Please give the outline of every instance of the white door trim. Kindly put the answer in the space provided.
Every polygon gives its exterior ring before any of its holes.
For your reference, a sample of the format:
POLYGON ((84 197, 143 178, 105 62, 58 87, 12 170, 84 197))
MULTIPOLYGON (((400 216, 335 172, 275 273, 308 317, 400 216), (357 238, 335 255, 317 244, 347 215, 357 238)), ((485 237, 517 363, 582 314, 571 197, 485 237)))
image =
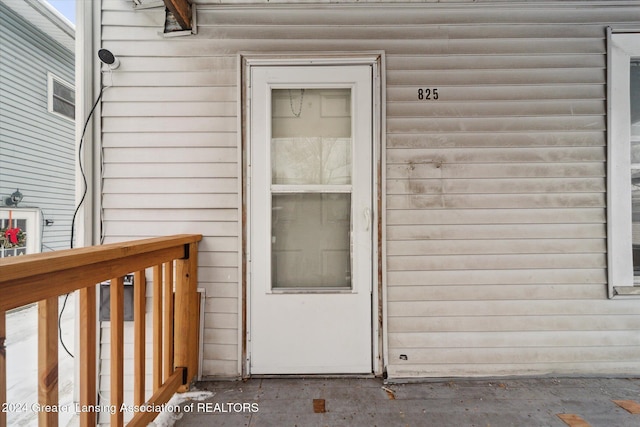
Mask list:
POLYGON ((247 237, 242 239, 244 257, 243 264, 242 286, 239 287, 239 346, 238 350, 243 377, 250 377, 250 356, 247 349, 247 343, 250 338, 250 315, 251 257, 251 242, 248 237, 251 233, 250 213, 252 208, 249 193, 251 182, 251 167, 249 157, 251 140, 250 127, 251 120, 249 90, 251 66, 325 65, 353 65, 364 64, 371 65, 373 72, 373 109, 372 113, 373 125, 373 162, 372 166, 373 178, 373 202, 372 225, 377 232, 373 232, 372 277, 372 349, 373 371, 375 375, 382 375, 386 364, 387 345, 386 340, 386 293, 382 282, 386 276, 386 270, 383 255, 385 247, 384 242, 384 179, 385 175, 383 154, 384 150, 384 109, 382 108, 384 96, 382 89, 384 85, 384 52, 352 53, 320 53, 314 56, 295 54, 267 54, 239 53, 238 61, 240 71, 239 84, 242 89, 239 106, 241 126, 243 190, 242 198, 244 207, 242 231, 242 235, 247 237))

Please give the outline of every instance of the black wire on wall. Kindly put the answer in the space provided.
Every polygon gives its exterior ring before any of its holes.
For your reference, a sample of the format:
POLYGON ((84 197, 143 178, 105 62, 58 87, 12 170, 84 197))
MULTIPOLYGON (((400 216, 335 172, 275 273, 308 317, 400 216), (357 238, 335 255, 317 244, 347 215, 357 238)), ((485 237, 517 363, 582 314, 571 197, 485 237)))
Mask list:
MULTIPOLYGON (((77 205, 72 218, 70 238, 70 248, 74 249, 75 225, 76 219, 80 208, 84 202, 88 192, 88 184, 85 171, 84 171, 82 151, 84 143, 84 139, 89 122, 99 103, 106 88, 105 86, 101 91, 91 109, 84 124, 78 148, 78 164, 82 178, 83 184, 83 189, 81 199, 77 205)), ((70 293, 65 295, 65 296, 59 316, 58 321, 59 341, 66 352, 70 357, 75 358, 69 350, 65 344, 63 339, 62 332, 61 321, 70 293)))

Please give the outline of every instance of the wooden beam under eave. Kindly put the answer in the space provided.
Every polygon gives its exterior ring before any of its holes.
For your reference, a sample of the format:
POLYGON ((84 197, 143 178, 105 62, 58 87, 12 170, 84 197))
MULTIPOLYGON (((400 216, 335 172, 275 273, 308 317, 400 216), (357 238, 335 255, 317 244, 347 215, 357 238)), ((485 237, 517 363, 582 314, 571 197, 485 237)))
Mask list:
POLYGON ((192 16, 191 3, 187 0, 164 0, 164 4, 169 11, 172 12, 178 23, 183 30, 188 30, 192 28, 191 21, 192 16))

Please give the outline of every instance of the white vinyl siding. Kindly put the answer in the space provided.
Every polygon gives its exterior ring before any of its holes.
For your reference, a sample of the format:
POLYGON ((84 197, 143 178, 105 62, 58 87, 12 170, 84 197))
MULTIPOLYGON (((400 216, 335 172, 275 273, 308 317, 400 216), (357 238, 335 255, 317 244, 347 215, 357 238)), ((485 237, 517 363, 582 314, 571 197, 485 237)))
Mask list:
POLYGON ((104 0, 102 18, 102 46, 120 57, 122 66, 112 74, 113 86, 105 92, 103 105, 104 187, 104 224, 107 241, 184 232, 204 233, 200 249, 200 286, 207 290, 203 375, 220 377, 241 375, 242 195, 238 53, 243 52, 312 54, 385 51, 386 144, 383 190, 385 197, 385 363, 390 378, 552 374, 620 374, 640 372, 640 307, 632 301, 607 300, 605 159, 606 155, 606 26, 638 21, 640 10, 637 6, 578 7, 561 2, 508 5, 461 5, 198 5, 198 35, 166 39, 159 36, 165 18, 162 10, 133 11, 129 3, 104 0), (438 88, 438 101, 417 100, 418 88, 438 88))
MULTIPOLYGON (((118 46, 112 48, 106 40, 104 45, 121 59, 121 67, 104 78, 113 86, 105 91, 102 105, 104 178, 103 182, 104 230, 106 242, 142 237, 183 233, 202 233, 205 237, 199 247, 199 286, 206 291, 204 346, 206 357, 202 366, 204 375, 238 376, 239 314, 238 285, 240 280, 239 199, 240 179, 237 121, 236 57, 223 54, 174 58, 162 52, 133 57, 118 46)), ((105 2, 104 20, 112 18, 121 25, 113 35, 121 43, 130 44, 125 40, 140 30, 149 30, 144 37, 163 47, 172 46, 172 41, 158 38, 156 24, 164 21, 164 9, 133 11, 129 5, 105 2)), ((102 372, 101 388, 108 388, 108 372, 102 372)), ((108 342, 102 342, 102 357, 108 359, 108 342)), ((107 41, 110 27, 104 26, 104 37, 107 41)), ((108 324, 103 324, 103 338, 108 332, 108 324)))

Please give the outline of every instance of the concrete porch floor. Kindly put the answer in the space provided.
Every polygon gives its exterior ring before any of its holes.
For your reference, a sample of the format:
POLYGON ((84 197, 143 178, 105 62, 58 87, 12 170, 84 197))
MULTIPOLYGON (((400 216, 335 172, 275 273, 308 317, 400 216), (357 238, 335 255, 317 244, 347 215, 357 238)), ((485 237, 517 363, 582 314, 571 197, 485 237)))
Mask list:
POLYGON ((472 380, 386 384, 380 379, 324 378, 293 378, 261 379, 257 378, 242 382, 202 382, 197 384, 197 388, 215 393, 210 399, 200 402, 184 402, 183 406, 193 403, 192 410, 176 422, 176 426, 275 426, 279 427, 348 426, 438 426, 510 426, 607 427, 640 426, 640 379, 568 378, 472 380), (613 400, 634 402, 639 413, 635 414, 617 405, 613 400))

